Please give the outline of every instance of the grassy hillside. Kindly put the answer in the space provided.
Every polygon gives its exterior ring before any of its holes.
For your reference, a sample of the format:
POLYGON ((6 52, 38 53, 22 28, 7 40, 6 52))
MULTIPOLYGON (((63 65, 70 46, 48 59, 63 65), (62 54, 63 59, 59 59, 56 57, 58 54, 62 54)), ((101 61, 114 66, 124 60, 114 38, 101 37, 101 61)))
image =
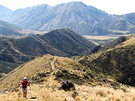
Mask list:
POLYGON ((134 43, 134 35, 132 36, 126 37, 126 40, 121 42, 118 38, 114 43, 116 44, 111 43, 111 44, 108 50, 108 48, 104 48, 104 52, 102 52, 103 48, 96 53, 89 56, 81 57, 79 63, 77 59, 77 57, 76 60, 74 60, 70 58, 49 55, 49 54, 38 57, 33 60, 23 64, 9 73, 5 76, 1 78, 0 79, 0 92, 1 92, 6 89, 9 91, 5 91, 1 96, 0 94, 1 100, 19 100, 23 101, 22 94, 19 88, 21 80, 24 78, 22 77, 28 77, 28 80, 32 82, 30 87, 28 87, 28 100, 34 100, 30 98, 35 97, 35 100, 42 101, 45 99, 45 100, 76 101, 110 101, 108 100, 115 101, 133 101, 135 100, 135 96, 134 95, 135 89, 132 87, 123 85, 122 83, 132 85, 134 85, 134 59, 134 53, 135 48, 134 43), (76 90, 68 90, 70 91, 58 90, 58 88, 62 80, 71 80, 75 85, 76 90))
POLYGON ((35 99, 35 100, 42 101, 46 100, 51 101, 49 100, 62 101, 93 101, 93 100, 97 101, 101 100, 104 101, 109 100, 116 101, 121 100, 126 101, 130 101, 135 99, 134 92, 134 88, 128 88, 123 85, 120 84, 111 79, 106 78, 98 72, 90 70, 89 68, 83 66, 79 63, 76 61, 69 58, 63 57, 53 56, 48 54, 41 57, 39 57, 20 66, 5 76, 0 79, 0 91, 2 91, 7 88, 9 90, 0 95, 1 98, 0 101, 5 100, 18 100, 23 101, 22 94, 20 88, 19 88, 21 80, 26 76, 30 82, 30 79, 32 82, 30 86, 28 86, 28 99, 26 99, 30 101, 34 99, 30 99, 35 97, 35 99), (74 83, 76 90, 68 90, 70 91, 58 90, 58 88, 62 80, 70 80, 74 83), (45 75, 40 75, 43 74, 45 75))
MULTIPOLYGON (((49 54, 54 55, 68 57, 74 56, 84 52, 93 47, 97 45, 96 44, 87 40, 77 33, 67 28, 61 28, 63 29, 58 29, 50 32, 43 35, 35 35, 27 37, 16 39, 0 38, 0 60, 4 62, 8 62, 13 64, 18 65, 33 59, 36 57, 41 56, 45 54, 49 54)), ((4 65, 1 67, 0 68, 2 73, 6 73, 12 70, 14 69, 12 68, 17 68, 10 65, 5 65, 5 68, 4 65), (11 68, 9 69, 7 71, 7 68, 11 68)))
POLYGON ((7 22, 1 21, 0 19, 0 37, 16 38, 26 37, 32 35, 39 34, 43 34, 47 32, 43 31, 44 32, 37 31, 27 30, 14 25, 7 22))
POLYGON ((110 88, 112 84, 112 87, 119 88, 120 86, 119 84, 114 81, 110 81, 109 79, 105 78, 104 77, 104 76, 99 73, 98 72, 98 75, 96 71, 93 71, 88 68, 81 65, 81 64, 74 60, 69 58, 63 57, 54 56, 48 55, 43 55, 45 56, 36 58, 33 60, 23 64, 9 73, 5 76, 0 79, 0 83, 1 85, 0 89, 1 91, 5 89, 6 87, 9 91, 13 91, 17 89, 15 88, 18 88, 21 80, 22 80, 22 78, 26 76, 29 80, 33 80, 33 82, 37 83, 39 82, 48 81, 51 75, 52 79, 59 82, 63 80, 70 80, 74 82, 75 84, 82 85, 86 84, 91 85, 108 85, 110 88), (39 73, 43 73, 47 76, 40 76, 39 73), (37 80, 35 79, 38 78, 37 80))
POLYGON ((80 64, 81 63, 85 65, 88 65, 90 68, 91 69, 101 72, 107 76, 111 76, 112 77, 118 81, 122 83, 134 86, 134 74, 135 70, 134 70, 135 50, 135 35, 131 35, 133 36, 126 37, 122 37, 107 45, 100 49, 98 52, 87 57, 85 57, 85 59, 80 60, 80 64))

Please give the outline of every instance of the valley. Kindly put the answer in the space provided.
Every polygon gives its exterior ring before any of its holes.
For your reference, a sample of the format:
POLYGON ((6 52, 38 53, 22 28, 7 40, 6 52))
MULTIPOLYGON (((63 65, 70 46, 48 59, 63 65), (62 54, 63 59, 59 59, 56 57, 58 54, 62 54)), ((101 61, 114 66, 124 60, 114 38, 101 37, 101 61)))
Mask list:
POLYGON ((91 6, 89 6, 81 2, 77 2, 72 2, 60 4, 55 6, 51 6, 46 4, 38 5, 20 9, 11 10, 4 6, 0 5, 0 75, 0 101, 135 101, 135 32, 135 13, 126 14, 122 15, 112 15, 91 6), (22 93, 21 91, 20 84, 25 76, 30 83, 30 86, 28 86, 28 94, 27 99, 22 97, 22 93))

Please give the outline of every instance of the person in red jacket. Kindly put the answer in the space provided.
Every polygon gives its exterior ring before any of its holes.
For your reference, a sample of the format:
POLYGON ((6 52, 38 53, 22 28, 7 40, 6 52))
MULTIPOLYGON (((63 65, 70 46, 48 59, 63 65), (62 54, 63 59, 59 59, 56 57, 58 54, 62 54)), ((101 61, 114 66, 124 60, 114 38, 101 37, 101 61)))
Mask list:
POLYGON ((21 86, 23 94, 23 97, 26 98, 27 98, 27 85, 31 85, 30 84, 27 80, 27 77, 24 77, 22 83, 21 81, 21 86))

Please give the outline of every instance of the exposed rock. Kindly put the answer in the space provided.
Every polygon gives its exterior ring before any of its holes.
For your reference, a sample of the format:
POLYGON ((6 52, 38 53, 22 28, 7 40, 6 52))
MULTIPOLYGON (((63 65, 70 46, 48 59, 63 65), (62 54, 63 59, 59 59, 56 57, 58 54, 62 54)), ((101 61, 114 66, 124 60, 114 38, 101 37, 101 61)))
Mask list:
POLYGON ((60 70, 64 73, 68 73, 68 71, 64 69, 60 70))
POLYGON ((64 81, 62 81, 61 84, 61 86, 57 89, 61 90, 62 89, 66 91, 71 89, 72 87, 74 91, 75 90, 75 86, 74 86, 73 82, 72 82, 68 80, 64 81))
POLYGON ((38 76, 42 77, 46 77, 47 76, 46 73, 38 73, 38 76))

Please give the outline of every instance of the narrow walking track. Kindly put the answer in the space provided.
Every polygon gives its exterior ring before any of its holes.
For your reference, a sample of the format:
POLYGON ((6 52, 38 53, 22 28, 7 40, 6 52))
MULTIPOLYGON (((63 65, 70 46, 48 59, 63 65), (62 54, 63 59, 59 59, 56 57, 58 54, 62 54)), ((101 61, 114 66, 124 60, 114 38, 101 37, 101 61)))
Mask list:
MULTIPOLYGON (((51 63, 51 67, 53 67, 49 70, 53 72, 51 74, 50 77, 50 85, 49 85, 51 89, 51 92, 53 92, 53 88, 52 88, 54 83, 52 82, 53 78, 54 77, 52 77, 55 69, 55 65, 54 65, 57 58, 55 56, 52 62, 51 63)), ((53 99, 52 94, 52 93, 50 93, 50 95, 53 99)))
MULTIPOLYGON (((54 98, 52 94, 53 90, 53 86, 55 85, 53 81, 53 74, 55 70, 55 62, 57 58, 58 57, 54 57, 52 61, 50 63, 51 66, 50 71, 52 71, 49 78, 48 79, 49 83, 49 87, 51 91, 50 93, 50 97, 54 100, 53 98, 54 98)), ((33 94, 30 87, 29 88, 29 94, 28 95, 30 98, 24 100, 29 101, 37 101, 36 97, 34 100, 32 96, 33 94)), ((21 90, 18 95, 18 99, 20 99, 22 95, 21 94, 21 90)), ((35 97, 35 94, 34 95, 35 97)))
POLYGON ((56 61, 56 57, 54 57, 54 59, 51 63, 52 70, 54 70, 55 66, 54 68, 54 62, 56 61))

